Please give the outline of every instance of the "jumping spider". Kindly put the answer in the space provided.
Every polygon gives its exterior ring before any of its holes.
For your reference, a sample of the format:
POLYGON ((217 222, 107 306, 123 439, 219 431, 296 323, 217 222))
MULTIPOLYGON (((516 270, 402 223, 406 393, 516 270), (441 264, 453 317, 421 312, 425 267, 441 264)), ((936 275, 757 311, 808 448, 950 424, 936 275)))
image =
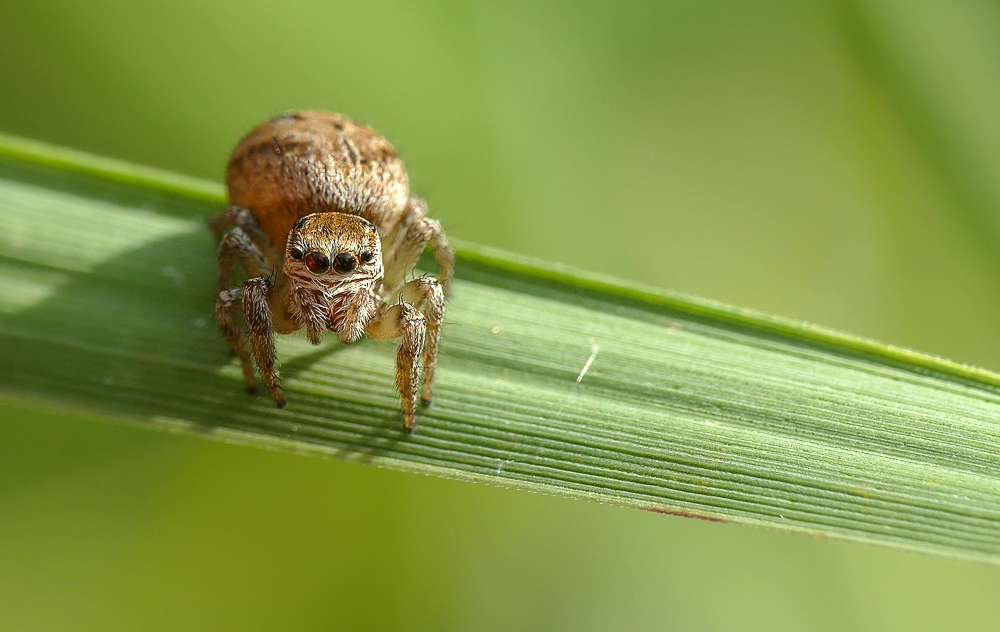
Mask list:
POLYGON ((438 222, 426 217, 426 203, 410 195, 407 174, 393 147, 372 129, 335 114, 316 112, 291 112, 269 120, 254 128, 236 147, 226 169, 230 206, 211 220, 211 228, 220 241, 216 316, 219 329, 239 358, 249 392, 257 388, 250 351, 277 407, 285 406, 275 351, 275 333, 290 333, 305 327, 309 340, 317 345, 327 329, 338 333, 343 343, 355 342, 366 334, 378 339, 401 338, 396 361, 396 378, 406 430, 413 431, 422 362, 424 378, 421 399, 426 406, 430 401, 445 301, 453 271, 453 253, 438 222), (428 275, 403 282, 429 243, 440 268, 440 281, 428 275), (237 261, 250 277, 241 287, 234 287, 234 274, 237 261), (249 344, 237 318, 242 312, 249 332, 249 344))

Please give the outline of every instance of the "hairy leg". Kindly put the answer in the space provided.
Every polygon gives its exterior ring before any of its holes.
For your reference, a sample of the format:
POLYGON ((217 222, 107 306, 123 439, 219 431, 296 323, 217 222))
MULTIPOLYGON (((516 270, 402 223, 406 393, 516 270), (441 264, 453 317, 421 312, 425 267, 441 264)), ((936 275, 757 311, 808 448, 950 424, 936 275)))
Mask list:
POLYGON ((400 300, 422 310, 426 321, 426 337, 423 355, 424 382, 421 397, 422 402, 425 406, 431 404, 434 374, 436 366, 442 321, 444 316, 445 299, 441 285, 435 277, 423 276, 407 283, 398 289, 389 300, 390 304, 400 300))
POLYGON ((248 209, 238 206, 229 206, 210 220, 210 227, 216 238, 221 240, 226 229, 231 225, 235 225, 242 230, 259 249, 265 258, 272 266, 280 268, 282 263, 283 253, 279 252, 272 243, 270 239, 263 231, 248 209))
POLYGON ((252 393, 256 391, 257 385, 249 352, 247 348, 247 339, 236 317, 237 311, 242 311, 242 297, 243 291, 240 287, 219 292, 216 308, 216 319, 220 331, 240 360, 248 392, 252 393))
POLYGON ((427 325, 424 318, 417 309, 407 303, 398 303, 382 308, 377 316, 368 323, 367 332, 375 339, 401 338, 396 361, 396 383, 401 399, 401 405, 404 417, 404 427, 407 432, 413 432, 415 424, 416 401, 419 382, 420 363, 424 348, 427 325))
POLYGON ((259 248, 255 245, 241 228, 236 227, 223 237, 217 252, 219 264, 217 290, 220 292, 233 287, 235 267, 237 262, 241 264, 249 277, 270 277, 272 267, 265 259, 259 248))
POLYGON ((429 244, 440 267, 440 282, 445 296, 450 296, 450 286, 454 268, 454 252, 448 243, 443 230, 438 222, 426 217, 427 208, 423 200, 414 197, 410 199, 406 214, 383 241, 383 254, 385 265, 384 287, 393 288, 399 286, 403 281, 406 275, 417 263, 425 247, 429 244))
POLYGON ((274 288, 267 279, 257 277, 244 282, 242 293, 243 312, 249 329, 249 336, 255 359, 263 380, 277 406, 284 407, 286 401, 281 388, 275 348, 275 333, 268 299, 268 295, 274 288))

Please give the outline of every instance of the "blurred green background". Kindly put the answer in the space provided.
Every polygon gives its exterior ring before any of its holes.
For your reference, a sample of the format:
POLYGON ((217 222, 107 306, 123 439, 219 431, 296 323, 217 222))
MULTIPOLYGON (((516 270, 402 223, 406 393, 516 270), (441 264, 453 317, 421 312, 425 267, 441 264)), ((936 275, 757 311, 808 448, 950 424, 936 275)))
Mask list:
MULTIPOLYGON (((248 127, 276 111, 302 107, 336 110, 371 124, 394 142, 410 169, 412 185, 454 237, 810 321, 1000 370, 1000 49, 1000 5, 992 1, 908 2, 889 0, 726 2, 378 2, 58 1, 0 3, 0 130, 220 181, 228 152, 248 127)), ((1000 569, 847 544, 688 520, 162 434, 7 404, 0 414, 0 630, 130 629, 683 630, 948 630, 1000 628, 1000 569)))

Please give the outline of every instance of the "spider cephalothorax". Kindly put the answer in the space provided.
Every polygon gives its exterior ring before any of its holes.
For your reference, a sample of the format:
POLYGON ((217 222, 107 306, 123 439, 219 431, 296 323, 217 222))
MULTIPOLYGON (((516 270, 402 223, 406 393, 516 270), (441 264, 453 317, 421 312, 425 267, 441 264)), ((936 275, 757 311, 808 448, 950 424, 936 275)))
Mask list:
POLYGON ((297 221, 287 241, 284 270, 290 290, 289 311, 299 326, 306 328, 310 340, 317 343, 326 329, 338 332, 343 342, 354 342, 364 335, 364 327, 376 311, 376 291, 384 276, 380 240, 374 225, 360 217, 339 213, 321 213, 308 216, 297 221))
POLYGON ((219 327, 241 361, 248 389, 256 389, 252 356, 278 407, 285 405, 274 348, 274 334, 305 329, 310 340, 317 344, 326 330, 335 331, 345 343, 354 342, 367 334, 379 339, 399 337, 396 380, 401 397, 405 429, 413 431, 421 365, 425 379, 420 397, 426 405, 430 401, 446 292, 452 275, 453 254, 438 223, 426 217, 426 207, 420 199, 409 197, 406 173, 390 144, 370 129, 335 114, 295 111, 263 123, 243 139, 231 156, 227 177, 232 205, 212 220, 212 228, 220 238, 217 319, 219 327), (428 276, 402 282, 429 243, 441 268, 441 282, 428 276), (235 263, 240 263, 250 277, 240 288, 233 287, 235 263), (236 319, 242 312, 249 331, 249 340, 236 319), (224 234, 230 223, 237 226, 224 234))

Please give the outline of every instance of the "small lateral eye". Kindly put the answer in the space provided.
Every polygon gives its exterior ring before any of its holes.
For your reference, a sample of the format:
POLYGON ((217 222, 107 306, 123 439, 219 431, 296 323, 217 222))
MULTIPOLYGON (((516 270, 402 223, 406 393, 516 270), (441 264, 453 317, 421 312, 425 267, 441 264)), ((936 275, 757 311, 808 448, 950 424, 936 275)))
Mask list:
POLYGON ((358 257, 361 261, 365 263, 369 263, 373 260, 374 256, 373 252, 369 251, 359 253, 358 257))
POLYGON ((328 271, 330 264, 328 256, 321 252, 313 251, 304 256, 306 265, 311 272, 318 274, 328 271))
POLYGON ((296 246, 291 249, 289 253, 292 258, 296 260, 300 260, 303 258, 304 254, 303 250, 296 246))
POLYGON ((357 261, 351 253, 346 252, 342 252, 335 256, 333 267, 335 271, 341 274, 346 274, 356 269, 357 261))

